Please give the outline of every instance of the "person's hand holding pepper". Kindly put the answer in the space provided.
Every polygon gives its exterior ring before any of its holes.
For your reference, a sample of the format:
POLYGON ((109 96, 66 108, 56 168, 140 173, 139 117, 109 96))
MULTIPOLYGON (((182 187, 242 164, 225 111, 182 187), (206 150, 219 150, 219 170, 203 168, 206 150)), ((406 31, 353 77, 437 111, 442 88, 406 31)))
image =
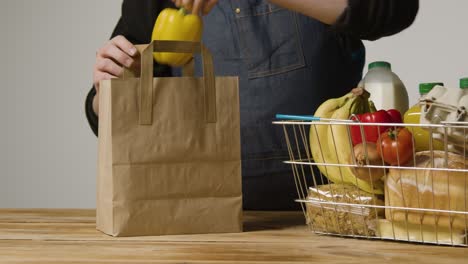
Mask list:
POLYGON ((172 0, 173 3, 178 7, 182 7, 189 11, 193 14, 200 14, 207 15, 218 2, 218 0, 172 0))

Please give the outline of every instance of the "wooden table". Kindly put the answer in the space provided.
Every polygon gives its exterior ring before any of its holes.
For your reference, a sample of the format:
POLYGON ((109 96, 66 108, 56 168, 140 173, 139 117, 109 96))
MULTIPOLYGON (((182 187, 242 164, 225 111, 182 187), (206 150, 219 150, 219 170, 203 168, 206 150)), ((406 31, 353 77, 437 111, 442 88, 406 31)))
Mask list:
POLYGON ((439 264, 458 263, 468 264, 468 249, 436 246, 427 246, 403 243, 349 239, 315 235, 305 226, 302 212, 245 212, 245 233, 233 234, 195 235, 125 238, 112 238, 95 230, 95 210, 0 210, 0 263, 117 263, 286 263, 406 263, 435 263, 439 264))

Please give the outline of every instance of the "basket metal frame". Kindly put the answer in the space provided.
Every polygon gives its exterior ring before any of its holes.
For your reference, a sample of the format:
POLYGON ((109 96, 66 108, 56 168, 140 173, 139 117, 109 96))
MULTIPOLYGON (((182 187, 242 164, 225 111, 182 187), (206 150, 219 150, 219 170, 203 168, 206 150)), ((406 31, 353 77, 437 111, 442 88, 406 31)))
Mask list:
MULTIPOLYGON (((447 172, 447 178, 449 172, 459 172, 464 173, 465 184, 468 180, 468 168, 466 164, 464 168, 460 169, 448 168, 448 145, 450 141, 447 131, 452 128, 463 129, 465 137, 468 133, 468 122, 442 122, 438 124, 390 124, 391 127, 419 127, 428 130, 430 137, 429 146, 432 158, 432 165, 429 169, 412 166, 390 166, 385 164, 379 165, 337 164, 314 162, 309 145, 309 129, 315 129, 319 126, 342 125, 347 127, 349 141, 352 147, 350 126, 360 126, 361 136, 365 137, 363 130, 364 126, 389 126, 389 124, 377 123, 362 123, 349 120, 321 120, 314 117, 284 116, 292 119, 273 121, 273 124, 283 128, 287 149, 290 159, 282 162, 290 164, 299 199, 295 200, 300 203, 305 218, 311 230, 315 233, 322 235, 329 235, 343 237, 363 238, 368 239, 401 241, 428 244, 458 246, 468 247, 467 241, 468 229, 468 205, 466 204, 468 192, 465 187, 465 198, 464 211, 447 210, 391 206, 384 206, 373 204, 345 203, 325 201, 318 199, 312 200, 308 198, 308 187, 318 187, 317 180, 320 179, 322 183, 326 177, 320 171, 318 176, 314 166, 332 167, 343 167, 366 168, 370 169, 377 168, 403 170, 419 170, 447 172), (392 224, 393 238, 374 236, 369 235, 369 231, 365 230, 367 235, 349 234, 343 234, 340 229, 336 232, 325 232, 314 228, 308 216, 306 203, 320 205, 321 211, 328 210, 343 211, 358 214, 367 212, 363 210, 375 210, 376 214, 378 209, 391 209, 402 210, 406 213, 411 212, 424 212, 449 214, 450 223, 455 215, 462 215, 465 219, 465 243, 454 243, 454 234, 451 223, 449 227, 451 237, 450 242, 438 241, 438 224, 436 220, 433 226, 437 241, 424 241, 423 230, 423 223, 420 224, 420 235, 423 241, 411 239, 408 227, 408 222, 406 218, 406 227, 407 235, 406 239, 396 238, 393 219, 389 219, 392 224), (445 155, 444 168, 434 168, 434 139, 433 134, 436 130, 445 132, 444 137, 445 155), (312 175, 311 180, 307 180, 308 175, 312 175)), ((465 141, 462 156, 466 159, 468 152, 468 142, 465 141)), ((413 159, 416 164, 415 155, 416 151, 413 146, 413 159)), ((351 221, 351 230, 355 230, 351 221)), ((451 188, 446 186, 449 193, 451 188)), ((354 153, 352 153, 353 160, 355 160, 354 153)), ((365 221, 363 226, 367 229, 365 221)), ((386 171, 384 177, 388 177, 386 171)), ((418 204, 421 201, 418 196, 418 204)), ((448 206, 450 209, 450 197, 448 206)), ((432 187, 434 183, 432 177, 432 187)), ((433 202, 435 197, 433 193, 433 202)))

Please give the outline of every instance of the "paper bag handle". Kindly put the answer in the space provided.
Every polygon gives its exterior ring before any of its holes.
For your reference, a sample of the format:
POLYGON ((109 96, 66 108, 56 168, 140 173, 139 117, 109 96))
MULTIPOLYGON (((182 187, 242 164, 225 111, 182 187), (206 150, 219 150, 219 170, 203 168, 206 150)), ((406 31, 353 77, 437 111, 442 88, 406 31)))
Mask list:
MULTIPOLYGON (((140 76, 140 65, 138 64, 134 64, 129 68, 124 67, 121 75, 117 76, 121 79, 126 80, 133 78, 139 78, 140 76)), ((188 63, 181 67, 182 71, 182 76, 187 77, 194 77, 195 73, 195 67, 194 58, 192 57, 190 61, 188 63)), ((140 52, 145 49, 147 45, 136 45, 138 55, 134 58, 139 62, 140 62, 140 52)))
MULTIPOLYGON (((190 53, 201 53, 203 65, 204 103, 205 121, 208 123, 216 123, 216 93, 214 69, 212 56, 208 49, 198 42, 174 41, 154 41, 147 45, 136 45, 137 50, 139 50, 141 59, 140 72, 140 77, 139 116, 139 125, 151 125, 153 118, 153 52, 167 52, 190 53)), ((184 73, 193 73, 193 64, 191 61, 184 69, 184 73)), ((132 73, 127 70, 124 74, 123 78, 132 77, 137 77, 132 73)))

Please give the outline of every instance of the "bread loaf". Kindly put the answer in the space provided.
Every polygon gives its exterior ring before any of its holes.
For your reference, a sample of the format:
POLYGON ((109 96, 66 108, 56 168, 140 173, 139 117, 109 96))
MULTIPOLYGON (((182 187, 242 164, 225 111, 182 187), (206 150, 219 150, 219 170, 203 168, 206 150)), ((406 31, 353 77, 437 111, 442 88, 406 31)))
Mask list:
POLYGON ((323 185, 316 188, 309 188, 309 193, 306 204, 308 223, 315 232, 329 233, 345 235, 375 236, 376 228, 376 220, 383 217, 385 211, 381 208, 361 207, 360 204, 365 205, 374 205, 383 206, 384 202, 376 196, 365 192, 352 185, 338 184, 331 184, 329 185, 323 185), (320 204, 324 202, 331 204, 320 204))
MULTIPOLYGON (((439 171, 407 169, 390 169, 385 184, 385 202, 386 206, 430 209, 447 210, 461 212, 468 212, 468 161, 462 156, 442 151, 425 151, 417 153, 415 157, 416 163, 407 165, 422 168, 439 168, 460 169, 464 171, 447 171, 443 170, 439 171), (446 163, 446 154, 448 158, 446 163)), ((386 208, 385 215, 387 220, 396 222, 407 221, 412 224, 419 224, 464 230, 468 229, 468 215, 442 212, 427 212, 411 210, 395 209, 386 208)))
POLYGON ((401 222, 393 222, 383 219, 379 219, 377 223, 377 237, 386 239, 426 243, 431 243, 449 245, 467 245, 467 238, 464 232, 451 230, 448 228, 436 228, 432 226, 415 224, 408 224, 401 222))

